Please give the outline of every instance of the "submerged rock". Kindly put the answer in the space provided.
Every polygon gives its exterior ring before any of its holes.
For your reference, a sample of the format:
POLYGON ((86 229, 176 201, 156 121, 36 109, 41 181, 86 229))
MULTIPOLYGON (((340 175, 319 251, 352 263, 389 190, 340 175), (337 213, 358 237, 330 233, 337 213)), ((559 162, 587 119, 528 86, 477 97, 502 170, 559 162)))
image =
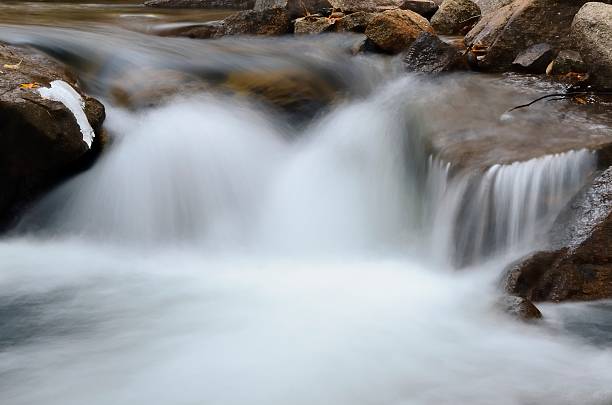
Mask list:
POLYGON ((102 104, 84 94, 79 88, 73 75, 63 67, 47 57, 22 49, 0 44, 0 137, 0 219, 5 220, 41 191, 58 181, 81 170, 95 155, 101 145, 100 136, 94 137, 92 148, 88 145, 90 134, 85 134, 75 116, 65 104, 54 99, 73 97, 77 107, 83 108, 86 118, 96 135, 100 135, 105 113, 102 104), (39 90, 55 82, 59 85, 56 90, 44 92, 42 97, 39 90), (58 97, 57 92, 65 92, 65 97, 58 97))
POLYGON ((554 57, 554 51, 552 47, 545 43, 541 43, 532 46, 520 53, 513 62, 513 66, 521 70, 536 73, 545 73, 548 65, 550 64, 554 57))
POLYGON ((148 7, 169 8, 197 8, 208 9, 206 8, 215 9, 238 9, 245 10, 253 8, 256 0, 147 0, 143 4, 148 7))
POLYGON ((165 28, 155 31, 155 34, 160 36, 177 37, 184 37, 196 39, 205 39, 216 38, 224 35, 224 30, 225 26, 224 21, 214 21, 201 24, 183 25, 175 27, 165 28))
POLYGON ((573 200, 559 217, 549 235, 550 243, 550 250, 537 252, 514 264, 508 269, 504 282, 506 290, 510 293, 536 301, 591 300, 612 298, 612 167, 602 173, 573 200))
POLYGON ((318 34, 331 31, 335 28, 335 20, 330 18, 324 17, 317 15, 313 15, 309 16, 296 19, 294 23, 294 34, 318 34))
POLYGON ((480 17, 481 13, 479 8, 472 0, 444 0, 437 11, 431 19, 431 25, 438 34, 452 35, 459 34, 466 31, 476 23, 480 17))
POLYGON ((568 49, 570 44, 570 29, 573 18, 585 1, 547 0, 516 0, 496 11, 485 15, 467 35, 465 41, 467 46, 478 51, 477 59, 479 68, 491 70, 502 70, 510 68, 512 63, 520 52, 534 44, 541 43, 547 43, 554 49, 568 49))
POLYGON ((424 17, 414 12, 406 10, 395 9, 383 12, 375 15, 367 26, 365 33, 369 40, 382 50, 389 53, 398 53, 409 47, 417 38, 423 32, 433 32, 432 28, 424 17))
POLYGON ((411 46, 407 51, 403 59, 405 66, 408 71, 425 73, 438 73, 459 70, 468 70, 466 55, 454 46, 446 43, 441 40, 435 35, 428 32, 423 32, 411 46))
POLYGON ((538 308, 529 300, 518 296, 505 295, 497 301, 497 307, 505 313, 511 316, 524 321, 531 321, 542 318, 542 315, 538 308))
POLYGON ((591 84, 600 89, 612 90, 612 5, 601 3, 590 2, 584 5, 578 12, 573 20, 571 33, 574 47, 579 50, 582 57, 587 66, 590 76, 589 80, 591 84))

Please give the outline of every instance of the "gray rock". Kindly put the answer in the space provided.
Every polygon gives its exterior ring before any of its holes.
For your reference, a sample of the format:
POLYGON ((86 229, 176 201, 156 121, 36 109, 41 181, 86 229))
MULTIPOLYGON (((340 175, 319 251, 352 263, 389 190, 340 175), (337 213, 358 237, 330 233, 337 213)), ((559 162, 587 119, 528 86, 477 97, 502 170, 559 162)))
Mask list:
POLYGON ((328 0, 256 0, 254 7, 255 11, 261 12, 272 9, 279 8, 283 9, 288 13, 290 18, 293 19, 305 16, 311 14, 315 14, 319 13, 324 14, 332 8, 332 6, 328 0))
POLYGON ((570 73, 586 73, 586 66, 579 52, 574 51, 570 50, 561 50, 550 66, 550 74, 557 75, 562 75, 570 73))
POLYGON ((438 34, 452 35, 461 33, 468 28, 473 26, 478 20, 481 13, 479 8, 472 0, 444 0, 437 11, 431 19, 431 25, 438 34))
POLYGON ((406 69, 411 72, 432 73, 439 73, 457 70, 468 70, 467 60, 464 53, 455 47, 442 41, 436 35, 423 31, 407 51, 403 59, 406 69))
POLYGON ((531 46, 519 54, 513 62, 513 66, 518 69, 534 73, 545 73, 548 65, 550 64, 554 57, 554 51, 552 47, 545 43, 542 43, 531 46))
POLYGON ((572 23, 571 30, 571 34, 574 47, 579 50, 582 57, 587 66, 590 76, 589 80, 591 84, 600 89, 612 89, 612 5, 601 3, 590 2, 585 4, 577 13, 572 23))

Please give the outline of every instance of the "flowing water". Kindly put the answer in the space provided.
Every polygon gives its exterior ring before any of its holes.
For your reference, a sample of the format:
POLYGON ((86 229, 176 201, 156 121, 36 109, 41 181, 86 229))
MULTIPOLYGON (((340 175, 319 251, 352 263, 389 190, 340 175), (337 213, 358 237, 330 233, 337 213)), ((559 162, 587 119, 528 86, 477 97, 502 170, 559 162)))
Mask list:
POLYGON ((72 65, 90 92, 103 100, 107 109, 106 129, 113 139, 93 168, 59 186, 28 210, 0 245, 0 399, 7 405, 138 404, 612 404, 612 355, 608 304, 544 306, 545 322, 522 324, 495 309, 503 267, 524 252, 537 248, 554 219, 596 169, 596 155, 580 146, 594 144, 610 136, 610 116, 588 108, 552 103, 509 116, 502 114, 510 107, 556 86, 527 77, 458 75, 430 80, 403 74, 398 59, 350 56, 351 37, 201 41, 143 35, 141 25, 120 25, 115 17, 127 7, 133 12, 182 22, 185 14, 159 14, 131 5, 70 6, 96 23, 65 18, 50 5, 10 4, 12 15, 0 29, 0 39, 41 49, 72 65), (207 86, 242 71, 313 73, 336 90, 325 107, 300 111, 301 121, 257 97, 231 94, 207 86), (153 72, 154 89, 174 90, 160 103, 124 104, 143 88, 138 73, 153 72), (35 7, 43 7, 40 20, 14 19, 35 7), (170 72, 189 75, 198 85, 186 88, 170 72))

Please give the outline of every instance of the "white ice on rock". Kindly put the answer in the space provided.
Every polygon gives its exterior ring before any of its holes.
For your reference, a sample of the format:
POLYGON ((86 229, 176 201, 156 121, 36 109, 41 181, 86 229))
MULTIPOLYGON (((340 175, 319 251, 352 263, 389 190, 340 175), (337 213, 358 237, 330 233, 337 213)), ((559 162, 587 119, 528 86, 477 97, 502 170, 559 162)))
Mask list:
POLYGON ((60 80, 51 81, 49 88, 41 88, 37 90, 43 98, 63 103, 74 115, 83 137, 83 140, 90 148, 95 134, 88 120, 84 110, 85 102, 79 93, 70 85, 64 81, 60 80))

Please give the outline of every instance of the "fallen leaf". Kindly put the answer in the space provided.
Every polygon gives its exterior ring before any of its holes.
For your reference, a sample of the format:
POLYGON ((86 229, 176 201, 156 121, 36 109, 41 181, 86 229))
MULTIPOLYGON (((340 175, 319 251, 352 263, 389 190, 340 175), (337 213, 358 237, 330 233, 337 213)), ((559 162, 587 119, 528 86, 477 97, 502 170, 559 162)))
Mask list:
POLYGON ((23 60, 23 59, 16 64, 4 64, 3 67, 7 69, 18 70, 20 66, 23 60))
POLYGON ((575 101, 579 104, 583 104, 583 105, 588 103, 586 99, 582 97, 575 97, 575 101))
POLYGON ((20 86, 19 87, 23 89, 32 89, 40 87, 41 86, 37 83, 36 82, 32 83, 28 83, 20 84, 20 86))

